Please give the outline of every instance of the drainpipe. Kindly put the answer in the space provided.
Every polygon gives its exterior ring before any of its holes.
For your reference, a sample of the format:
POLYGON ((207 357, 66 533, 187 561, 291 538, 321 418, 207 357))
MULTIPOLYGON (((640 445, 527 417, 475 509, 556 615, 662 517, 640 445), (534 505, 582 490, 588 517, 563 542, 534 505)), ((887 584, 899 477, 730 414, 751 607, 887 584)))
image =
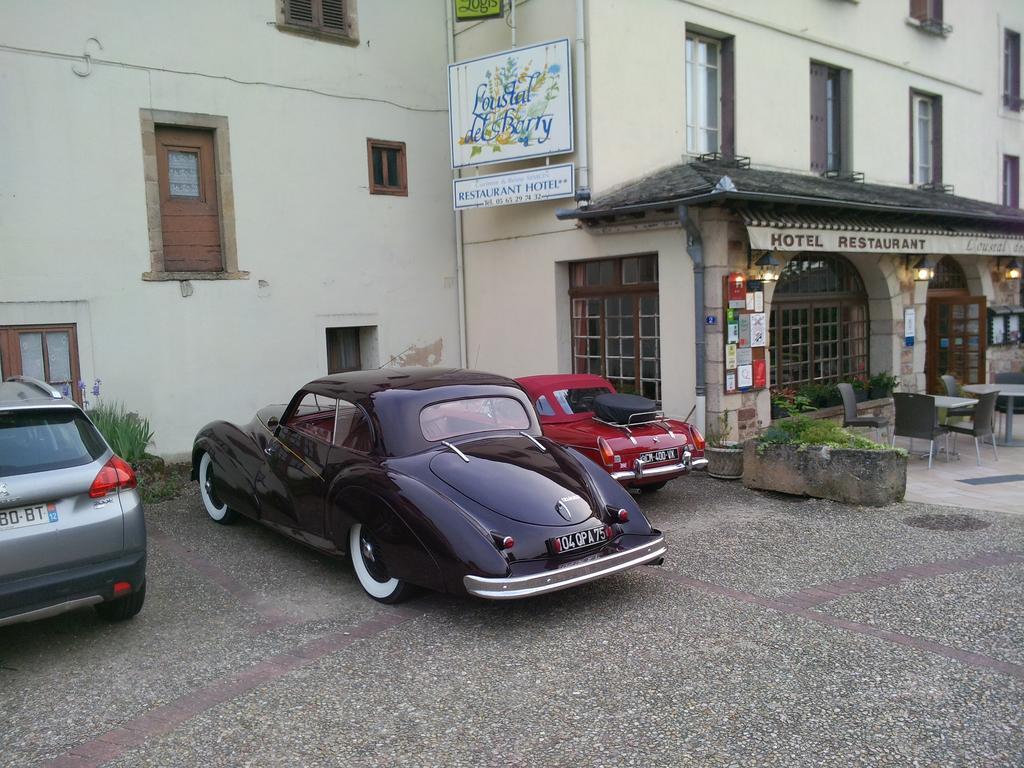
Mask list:
POLYGON ((585 17, 585 0, 576 0, 576 23, 574 88, 575 92, 575 117, 577 129, 575 158, 577 165, 577 190, 589 194, 588 135, 586 48, 585 17))
POLYGON ((678 208, 678 218, 683 228, 688 254, 693 262, 694 278, 695 361, 695 372, 696 420, 698 428, 704 431, 706 418, 706 348, 704 316, 704 261, 703 244, 700 232, 690 216, 687 206, 681 204, 678 208))
MULTIPOLYGON (((456 260, 457 294, 459 335, 460 365, 468 368, 468 347, 466 321, 466 293, 465 289, 463 227, 462 210, 454 210, 456 260)), ((448 57, 449 64, 455 62, 455 47, 453 7, 451 2, 446 2, 447 39, 448 57)), ((455 178, 461 178, 461 170, 455 170, 455 178)))

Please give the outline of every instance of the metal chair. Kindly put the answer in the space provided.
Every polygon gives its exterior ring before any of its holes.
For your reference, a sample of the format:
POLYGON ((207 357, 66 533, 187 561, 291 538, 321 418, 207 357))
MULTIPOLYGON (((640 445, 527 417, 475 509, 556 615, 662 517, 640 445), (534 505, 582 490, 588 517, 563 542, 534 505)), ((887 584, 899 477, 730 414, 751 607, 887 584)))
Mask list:
POLYGON ((935 437, 946 434, 947 440, 946 460, 949 461, 948 441, 949 429, 944 425, 938 424, 934 396, 912 393, 893 393, 895 417, 891 444, 894 448, 896 435, 905 436, 912 440, 916 438, 929 440, 928 468, 931 469, 933 458, 935 437))
POLYGON ((996 400, 998 396, 997 391, 978 396, 978 402, 974 410, 973 424, 969 426, 955 425, 947 425, 950 432, 954 433, 954 453, 956 449, 956 438, 959 433, 973 436, 975 443, 978 466, 981 466, 979 439, 990 435, 995 458, 998 462, 994 428, 996 400))
MULTIPOLYGON (((944 385, 947 396, 954 397, 959 397, 963 396, 955 376, 951 374, 945 374, 940 377, 944 385)), ((955 417, 969 417, 973 418, 975 410, 975 406, 971 405, 954 408, 948 408, 946 414, 946 425, 955 417)))
MULTIPOLYGON (((994 375, 994 384, 1024 384, 1024 372, 1001 372, 994 375)), ((1009 399, 1005 396, 999 396, 996 402, 995 410, 1001 414, 1007 414, 1009 399)), ((1014 414, 1020 414, 1024 413, 1024 397, 1016 397, 1014 400, 1014 414)))
POLYGON ((842 398, 844 407, 844 416, 843 427, 869 427, 875 429, 876 442, 881 442, 881 430, 889 426, 889 418, 881 416, 858 416, 857 411, 856 397, 851 384, 847 383, 838 383, 838 388, 842 398))

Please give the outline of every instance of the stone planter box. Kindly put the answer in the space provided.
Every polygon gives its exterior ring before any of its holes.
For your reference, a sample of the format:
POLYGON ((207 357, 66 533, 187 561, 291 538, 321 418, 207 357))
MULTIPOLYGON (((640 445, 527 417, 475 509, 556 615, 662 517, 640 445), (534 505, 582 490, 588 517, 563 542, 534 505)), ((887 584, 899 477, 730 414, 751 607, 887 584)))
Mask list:
POLYGON ((903 500, 906 486, 907 457, 895 451, 872 451, 852 449, 838 449, 812 446, 801 450, 797 445, 766 445, 760 453, 756 441, 751 440, 745 446, 743 469, 743 482, 746 487, 798 495, 830 499, 849 504, 869 506, 881 506, 903 500))

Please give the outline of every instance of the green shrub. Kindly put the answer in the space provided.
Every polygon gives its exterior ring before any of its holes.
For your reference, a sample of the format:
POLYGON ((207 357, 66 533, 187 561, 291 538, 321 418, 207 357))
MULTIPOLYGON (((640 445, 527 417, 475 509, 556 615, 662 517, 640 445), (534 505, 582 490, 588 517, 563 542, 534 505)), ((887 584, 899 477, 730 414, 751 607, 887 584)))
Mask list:
POLYGON ((841 448, 871 450, 887 450, 888 447, 846 430, 837 423, 826 419, 817 420, 798 415, 784 421, 774 424, 757 438, 759 446, 773 444, 794 444, 802 448, 809 446, 825 446, 833 448, 841 448))
POLYGON ((122 403, 113 402, 111 403, 100 403, 89 410, 88 415, 116 454, 131 464, 136 464, 143 459, 147 447, 152 443, 153 433, 148 420, 133 412, 128 412, 122 403))

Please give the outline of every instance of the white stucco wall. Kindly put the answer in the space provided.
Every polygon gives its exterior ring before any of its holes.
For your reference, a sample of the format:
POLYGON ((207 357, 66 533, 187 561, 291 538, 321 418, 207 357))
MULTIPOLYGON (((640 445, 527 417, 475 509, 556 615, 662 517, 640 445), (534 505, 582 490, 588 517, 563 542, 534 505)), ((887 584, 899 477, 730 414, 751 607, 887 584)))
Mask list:
POLYGON ((156 434, 155 453, 174 456, 187 451, 198 428, 211 419, 248 420, 258 406, 287 399, 301 383, 327 372, 325 326, 376 325, 378 363, 412 349, 408 361, 460 365, 453 228, 447 152, 445 0, 406 0, 400 3, 358 3, 359 46, 347 46, 283 32, 274 27, 275 3, 249 1, 86 4, 54 1, 0 5, 0 45, 37 50, 37 54, 0 48, 0 285, 0 324, 77 322, 83 379, 102 378, 103 394, 150 418, 156 434), (228 118, 239 268, 250 273, 249 280, 192 281, 193 294, 185 299, 179 282, 144 283, 150 260, 139 108, 219 115, 228 118), (368 195, 366 137, 407 142, 409 197, 368 195), (76 77, 65 54, 80 55, 88 37, 97 37, 104 49, 89 44, 92 55, 123 65, 94 63, 90 77, 76 77))

